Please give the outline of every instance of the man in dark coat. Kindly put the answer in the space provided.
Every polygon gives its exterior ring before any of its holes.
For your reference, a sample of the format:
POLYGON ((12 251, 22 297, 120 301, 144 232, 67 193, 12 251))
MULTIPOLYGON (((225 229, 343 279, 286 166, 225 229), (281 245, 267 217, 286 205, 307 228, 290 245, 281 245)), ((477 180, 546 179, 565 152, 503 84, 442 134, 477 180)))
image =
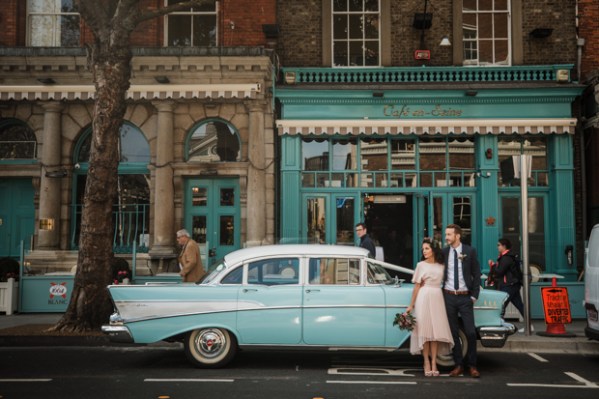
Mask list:
POLYGON ((495 280, 495 285, 497 289, 507 293, 509 298, 504 302, 502 309, 501 317, 504 318, 507 306, 511 302, 519 311, 524 318, 524 306, 520 291, 523 283, 522 278, 522 273, 520 269, 520 265, 516 254, 512 253, 511 246, 511 242, 505 238, 500 238, 497 245, 499 256, 496 263, 493 263, 493 267, 495 280))
POLYGON ((446 227, 445 236, 448 246, 443 249, 443 253, 445 260, 445 266, 443 288, 445 304, 449 323, 454 342, 453 357, 456 367, 450 372, 449 377, 456 377, 462 374, 468 368, 470 376, 474 378, 480 377, 480 373, 476 367, 477 357, 477 338, 474 320, 474 304, 478 298, 480 292, 481 272, 475 249, 461 242, 462 228, 456 224, 451 224, 446 227), (462 357, 462 348, 459 337, 460 316, 468 344, 466 358, 462 357))
POLYGON ((374 243, 367 233, 367 229, 364 223, 359 223, 355 226, 356 228, 356 232, 360 240, 360 247, 368 249, 372 258, 376 258, 376 248, 374 243))

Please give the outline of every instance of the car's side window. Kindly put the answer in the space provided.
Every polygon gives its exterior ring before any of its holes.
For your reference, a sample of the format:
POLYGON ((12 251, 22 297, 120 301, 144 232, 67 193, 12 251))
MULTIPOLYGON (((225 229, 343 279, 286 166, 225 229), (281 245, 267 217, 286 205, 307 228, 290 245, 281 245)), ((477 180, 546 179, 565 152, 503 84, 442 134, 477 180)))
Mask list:
POLYGON ((367 262, 367 282, 370 284, 386 284, 390 282, 391 278, 385 269, 379 265, 372 262, 367 262))
POLYGON ((271 258, 250 263, 248 266, 248 276, 247 280, 248 284, 273 285, 278 285, 299 284, 299 258, 271 258))
POLYGON ((360 259, 336 258, 311 258, 309 264, 309 280, 311 284, 353 285, 360 284, 360 259))
POLYGON ((243 266, 240 266, 235 269, 231 271, 221 280, 221 284, 242 284, 243 272, 243 266))

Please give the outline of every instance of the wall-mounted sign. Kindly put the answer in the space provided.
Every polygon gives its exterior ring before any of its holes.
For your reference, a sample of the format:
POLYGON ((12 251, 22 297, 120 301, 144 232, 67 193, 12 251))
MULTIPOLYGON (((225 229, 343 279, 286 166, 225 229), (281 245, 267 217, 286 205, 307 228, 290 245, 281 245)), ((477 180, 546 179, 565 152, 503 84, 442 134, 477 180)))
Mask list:
POLYGON ((403 204, 406 203, 406 196, 404 195, 375 195, 374 198, 374 203, 378 204, 393 203, 399 203, 403 204))
POLYGON ((54 219, 50 218, 44 218, 39 220, 39 229, 42 230, 53 230, 54 228, 54 219))
POLYGON ((430 60, 430 50, 415 50, 414 55, 414 59, 417 60, 430 60))

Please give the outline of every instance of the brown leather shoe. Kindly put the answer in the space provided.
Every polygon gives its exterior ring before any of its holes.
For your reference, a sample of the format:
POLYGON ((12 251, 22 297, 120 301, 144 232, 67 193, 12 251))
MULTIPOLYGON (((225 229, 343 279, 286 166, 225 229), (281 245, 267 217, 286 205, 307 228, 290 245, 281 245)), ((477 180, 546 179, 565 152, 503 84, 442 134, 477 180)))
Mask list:
POLYGON ((456 366, 451 372, 450 370, 449 376, 452 377, 457 377, 461 375, 462 375, 464 370, 462 366, 456 366))
POLYGON ((478 378, 480 377, 480 373, 477 369, 476 367, 470 367, 469 370, 470 376, 473 378, 478 378))

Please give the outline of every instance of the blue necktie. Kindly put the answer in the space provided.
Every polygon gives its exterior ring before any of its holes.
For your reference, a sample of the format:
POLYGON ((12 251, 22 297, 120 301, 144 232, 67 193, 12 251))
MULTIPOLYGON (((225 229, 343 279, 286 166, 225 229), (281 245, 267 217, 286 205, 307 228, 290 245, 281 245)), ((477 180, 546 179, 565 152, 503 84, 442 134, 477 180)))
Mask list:
POLYGON ((453 249, 454 255, 454 285, 456 292, 459 288, 459 278, 458 273, 459 275, 458 262, 458 257, 457 250, 453 249))

